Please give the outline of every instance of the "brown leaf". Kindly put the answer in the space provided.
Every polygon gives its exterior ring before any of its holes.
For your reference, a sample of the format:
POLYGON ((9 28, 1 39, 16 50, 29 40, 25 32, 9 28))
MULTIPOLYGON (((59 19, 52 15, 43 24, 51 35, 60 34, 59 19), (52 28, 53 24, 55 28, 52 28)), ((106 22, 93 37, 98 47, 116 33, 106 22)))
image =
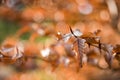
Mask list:
POLYGON ((116 53, 120 52, 120 44, 117 44, 114 48, 114 50, 116 53))
POLYGON ((88 47, 93 46, 99 48, 101 54, 101 47, 100 36, 96 36, 99 34, 100 30, 96 30, 98 31, 92 32, 94 33, 90 32, 82 35, 81 38, 85 39, 87 44, 88 44, 88 47))
POLYGON ((113 48, 115 49, 113 49, 116 54, 115 57, 119 62, 120 65, 120 44, 118 44, 113 48))
POLYGON ((93 33, 89 32, 89 33, 84 34, 80 37, 86 40, 86 43, 93 44, 99 44, 100 37, 93 33))
POLYGON ((83 57, 85 45, 85 41, 87 40, 81 38, 77 38, 77 39, 73 45, 74 51, 75 49, 76 56, 78 60, 79 66, 82 67, 83 63, 82 59, 83 57))
POLYGON ((102 50, 106 51, 105 52, 104 56, 107 63, 108 63, 110 69, 111 67, 111 65, 114 57, 113 52, 113 46, 110 44, 102 44, 101 48, 102 46, 102 50))
POLYGON ((65 34, 61 31, 57 32, 57 35, 56 35, 58 39, 58 40, 63 39, 65 41, 63 42, 68 42, 72 36, 76 37, 74 36, 79 37, 82 35, 83 35, 81 31, 78 29, 77 29, 73 31, 69 25, 68 27, 65 27, 69 30, 66 32, 69 32, 65 34))

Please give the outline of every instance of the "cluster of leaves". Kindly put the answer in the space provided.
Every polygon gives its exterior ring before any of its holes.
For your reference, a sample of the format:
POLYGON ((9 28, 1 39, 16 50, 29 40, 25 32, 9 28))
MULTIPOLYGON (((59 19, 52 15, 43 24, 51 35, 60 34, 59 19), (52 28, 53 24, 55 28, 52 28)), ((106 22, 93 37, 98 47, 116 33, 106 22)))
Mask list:
MULTIPOLYGON (((9 39, 5 40, 1 46, 0 51, 0 61, 6 64, 14 64, 18 66, 20 66, 24 64, 30 59, 39 59, 48 63, 53 67, 53 70, 57 68, 59 65, 63 65, 67 67, 74 63, 76 64, 78 70, 83 67, 84 64, 88 63, 92 65, 94 64, 95 65, 99 67, 103 68, 100 64, 99 66, 100 57, 103 56, 108 66, 107 68, 112 68, 112 64, 114 60, 114 59, 118 60, 118 64, 120 60, 119 52, 120 54, 120 45, 118 44, 114 46, 110 44, 104 43, 101 42, 101 37, 99 36, 100 30, 98 30, 94 32, 83 33, 78 29, 74 30, 73 31, 71 27, 65 26, 67 30, 63 30, 63 28, 56 28, 56 34, 52 32, 50 33, 49 36, 54 35, 57 39, 57 41, 44 48, 40 50, 37 46, 38 45, 33 46, 32 44, 33 49, 29 48, 31 46, 26 46, 26 44, 16 40, 17 39, 9 39), (91 56, 95 56, 96 57, 91 57, 91 56), (96 56, 97 54, 98 56, 98 57, 96 56), (65 32, 66 31, 68 32, 65 32), (64 33, 66 34, 63 34, 64 33)), ((48 34, 46 34, 44 35, 48 35, 48 34)))
MULTIPOLYGON (((98 52, 94 52, 97 47, 97 51, 99 51, 99 56, 103 56, 105 60, 108 65, 109 68, 111 68, 113 61, 113 60, 115 57, 118 61, 119 63, 119 57, 118 59, 119 54, 119 50, 120 46, 119 48, 120 45, 118 44, 114 46, 110 44, 104 43, 101 42, 101 37, 99 36, 98 35, 100 31, 101 30, 98 30, 92 33, 93 32, 89 32, 85 34, 84 34, 78 30, 76 29, 74 32, 71 28, 72 27, 69 27, 70 29, 70 33, 63 35, 62 35, 65 43, 68 42, 69 42, 70 38, 74 37, 74 40, 71 41, 72 44, 70 45, 72 46, 71 50, 68 51, 74 50, 73 51, 75 55, 74 56, 76 55, 76 58, 79 65, 79 68, 82 67, 85 60, 85 57, 86 57, 86 62, 90 62, 92 61, 88 58, 92 55, 98 54, 98 52), (90 50, 90 49, 92 45, 92 50, 90 50), (89 47, 89 51, 88 49, 89 47), (83 55, 87 55, 85 56, 83 55)), ((100 66, 98 64, 99 61, 96 63, 93 59, 92 63, 98 65, 96 66, 100 66)), ((59 34, 61 35, 60 32, 59 34)), ((72 53, 67 53, 70 54, 72 53)))
POLYGON ((93 78, 90 80, 96 80, 107 79, 111 79, 115 80, 115 79, 119 78, 119 70, 117 74, 113 69, 119 69, 120 69, 120 48, 119 39, 119 34, 116 34, 111 27, 114 27, 118 32, 119 20, 119 15, 120 9, 119 4, 120 0, 0 0, 0 19, 1 23, 6 25, 0 25, 2 31, 7 34, 5 37, 1 32, 1 36, 4 36, 4 40, 3 38, 0 45, 0 66, 9 67, 13 69, 18 72, 14 74, 10 72, 7 77, 1 76, 5 74, 10 71, 5 68, 5 70, 0 70, 0 79, 4 80, 3 77, 8 79, 4 79, 9 80, 11 74, 11 80, 32 79, 41 78, 37 80, 44 79, 39 77, 40 76, 50 79, 50 76, 42 76, 45 74, 41 71, 47 71, 48 74, 51 74, 48 69, 52 70, 52 71, 56 70, 55 73, 55 80, 59 78, 63 80, 69 79, 80 80, 86 80, 86 76, 88 79, 93 78), (20 71, 27 71, 28 69, 27 75, 25 72, 24 74, 18 73, 20 71), (32 69, 36 69, 38 73, 34 74, 32 69), (80 71, 77 73, 73 70, 80 71), (10 23, 17 25, 10 25, 10 23), (114 38, 110 37, 114 35, 114 38), (62 74, 66 72, 68 74, 62 74), (17 28, 19 31, 16 32, 17 28), (71 25, 71 27, 66 25, 71 25), (17 27, 19 24, 19 29, 17 27), (11 30, 12 32, 14 34, 11 34, 11 30), (113 70, 107 70, 111 69, 113 70), (112 74, 115 73, 115 75, 112 74))
MULTIPOLYGON (((64 0, 46 0, 48 1, 40 0, 1 0, 0 3, 5 6, 0 6, 1 10, 0 15, 0 17, 10 20, 14 20, 20 22, 21 25, 22 23, 22 28, 16 33, 15 38, 20 39, 18 38, 22 35, 27 32, 31 32, 30 39, 27 41, 30 41, 27 46, 24 42, 15 39, 11 40, 6 40, 1 44, 0 53, 0 61, 7 64, 13 64, 21 66, 22 65, 29 61, 29 59, 39 59, 46 62, 51 64, 52 67, 53 65, 53 70, 61 64, 65 66, 71 66, 71 64, 76 63, 77 69, 82 68, 85 63, 87 63, 98 66, 99 67, 103 67, 99 64, 101 57, 104 57, 105 61, 110 69, 111 68, 114 61, 114 59, 118 60, 118 64, 120 61, 120 55, 119 57, 120 51, 120 46, 119 44, 115 45, 104 43, 101 42, 101 37, 99 36, 100 30, 97 30, 93 32, 82 33, 79 29, 73 30, 72 31, 72 27, 68 27, 65 22, 67 22, 67 20, 72 20, 77 22, 78 21, 82 22, 87 21, 96 21, 96 15, 93 15, 91 20, 91 18, 86 19, 86 17, 82 15, 86 15, 87 17, 91 17, 90 12, 91 14, 92 8, 94 6, 89 6, 92 5, 88 2, 90 1, 84 3, 84 1, 82 3, 86 5, 81 6, 86 9, 82 9, 80 5, 79 0, 73 1, 75 0, 62 1, 64 0), (48 46, 41 49, 40 46, 36 45, 31 45, 30 43, 35 41, 36 37, 45 37, 48 36, 56 38, 58 40, 48 46), (55 27, 53 27, 54 25, 47 24, 47 21, 45 24, 44 21, 48 19, 53 20, 52 24, 53 23, 55 23, 58 25, 55 27), (81 8, 80 9, 80 15, 76 9, 76 6, 81 8), (25 5, 29 5, 22 10, 21 6, 25 5), (69 7, 65 5, 69 5, 69 6, 73 5, 73 7, 69 7), (75 14, 74 19, 72 16, 75 14), (35 6, 37 4, 40 6, 35 6), (56 32, 55 30, 54 28, 56 28, 56 32), (50 1, 51 5, 49 3, 50 1), (57 6, 57 11, 56 9, 57 6), (67 19, 64 18, 66 17, 67 19)), ((109 18, 107 19, 103 19, 103 17, 107 14, 107 10, 103 10, 103 13, 102 10, 100 16, 97 16, 98 17, 97 21, 109 22, 109 18), (101 15, 103 15, 102 18, 101 17, 100 19, 101 15)), ((108 0, 107 4, 109 8, 110 11, 112 7, 109 7, 109 1, 111 0, 108 0)), ((110 12, 111 16, 116 18, 112 12, 110 12)), ((97 11, 93 11, 94 14, 97 11)), ((90 2, 93 4, 94 2, 92 3, 92 0, 90 2)), ((104 2, 101 4, 105 4, 104 2)), ((118 13, 114 14, 117 15, 117 14, 118 13)), ((43 43, 42 46, 44 46, 43 43)))

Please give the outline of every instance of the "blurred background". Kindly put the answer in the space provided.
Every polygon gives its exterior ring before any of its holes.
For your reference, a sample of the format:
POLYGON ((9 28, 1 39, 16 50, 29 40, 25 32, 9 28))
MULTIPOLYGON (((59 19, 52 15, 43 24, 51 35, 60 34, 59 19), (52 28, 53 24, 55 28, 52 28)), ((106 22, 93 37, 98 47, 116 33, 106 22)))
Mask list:
MULTIPOLYGON (((17 64, 13 59, 12 62, 9 58, 1 59, 0 66, 0 80, 120 80, 120 75, 119 70, 116 71, 100 69, 96 67, 94 67, 90 65, 85 65, 81 71, 77 73, 74 69, 76 68, 74 67, 63 67, 65 68, 58 67, 55 71, 51 71, 52 67, 48 63, 41 59, 36 59, 36 55, 40 55, 41 50, 49 46, 54 43, 56 43, 55 36, 56 32, 60 30, 62 30, 63 34, 67 34, 65 27, 66 26, 70 25, 73 29, 80 29, 81 33, 93 32, 99 29, 102 30, 100 34, 102 42, 107 43, 111 43, 112 45, 119 44, 120 42, 120 0, 0 0, 0 45, 1 49, 5 50, 5 52, 9 51, 15 44, 20 45, 20 49, 23 50, 24 47, 24 53, 25 54, 23 55, 33 57, 29 59, 23 58, 17 61, 17 64), (22 63, 21 61, 25 62, 26 63, 22 63)), ((21 54, 17 55, 16 53, 16 56, 11 58, 17 58, 21 56, 21 54)), ((59 45, 58 49, 62 50, 62 49, 59 45)), ((10 55, 13 55, 13 52, 11 52, 10 55)), ((1 53, 0 55, 0 59, 2 57, 1 53)), ((59 52, 63 54, 63 51, 59 52)), ((116 65, 114 69, 117 69, 116 65)), ((104 64, 101 65, 106 67, 104 64)))

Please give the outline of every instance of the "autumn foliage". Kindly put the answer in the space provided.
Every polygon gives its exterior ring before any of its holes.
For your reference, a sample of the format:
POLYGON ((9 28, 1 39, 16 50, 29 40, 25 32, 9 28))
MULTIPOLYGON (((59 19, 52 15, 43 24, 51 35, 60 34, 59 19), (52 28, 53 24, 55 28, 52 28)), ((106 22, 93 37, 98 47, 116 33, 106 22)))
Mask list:
POLYGON ((22 80, 26 79, 31 80, 119 80, 120 70, 120 40, 119 17, 119 13, 120 9, 118 4, 120 1, 118 0, 60 0, 1 0, 0 3, 0 21, 11 22, 16 24, 20 26, 16 30, 13 34, 9 34, 1 41, 0 48, 0 68, 5 71, 0 71, 0 79, 5 80, 22 80), (113 8, 114 6, 114 11, 110 6, 111 3, 113 8), (9 73, 4 73, 7 72, 9 73))

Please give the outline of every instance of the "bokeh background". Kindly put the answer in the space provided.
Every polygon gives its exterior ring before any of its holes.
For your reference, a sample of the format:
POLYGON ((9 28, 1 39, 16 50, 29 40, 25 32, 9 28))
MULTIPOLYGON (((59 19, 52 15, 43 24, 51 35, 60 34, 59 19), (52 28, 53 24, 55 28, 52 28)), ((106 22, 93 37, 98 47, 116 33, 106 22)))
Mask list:
MULTIPOLYGON (((114 69, 115 70, 106 69, 102 69, 92 65, 87 65, 85 64, 83 68, 78 72, 76 72, 75 67, 76 69, 75 64, 69 67, 63 67, 63 65, 59 67, 57 67, 53 72, 51 65, 43 60, 34 58, 34 56, 38 56, 40 55, 40 51, 46 47, 50 46, 51 44, 56 43, 56 39, 55 35, 57 31, 61 30, 64 34, 66 34, 68 29, 64 28, 69 25, 70 26, 74 29, 80 29, 81 33, 93 32, 99 29, 101 30, 100 36, 102 37, 101 40, 104 43, 109 43, 113 45, 118 44, 120 43, 120 23, 119 19, 120 9, 120 1, 118 0, 0 0, 0 45, 1 47, 7 45, 7 48, 17 44, 21 45, 22 42, 24 45, 24 51, 26 56, 32 56, 32 58, 21 60, 16 63, 16 61, 11 61, 10 59, 6 58, 4 60, 0 60, 0 80, 120 80, 119 64, 115 64, 114 69), (21 65, 21 61, 25 61, 26 62, 21 65)), ((103 67, 102 68, 106 67, 106 64, 103 59, 99 65, 103 67)), ((59 45, 58 50, 61 54, 65 52, 61 50, 63 50, 59 45)), ((1 59, 1 54, 0 57, 1 59)))

